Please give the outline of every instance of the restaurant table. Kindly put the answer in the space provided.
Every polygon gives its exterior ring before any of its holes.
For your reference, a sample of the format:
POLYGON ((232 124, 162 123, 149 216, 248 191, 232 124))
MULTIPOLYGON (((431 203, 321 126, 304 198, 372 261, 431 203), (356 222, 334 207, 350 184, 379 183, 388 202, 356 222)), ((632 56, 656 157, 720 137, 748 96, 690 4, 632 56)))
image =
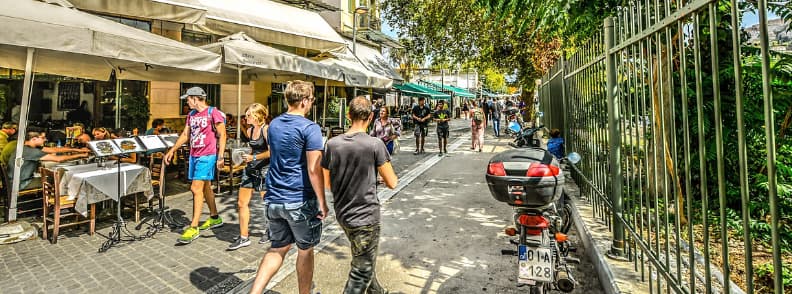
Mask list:
MULTIPOLYGON (((60 191, 67 196, 70 201, 76 199, 74 210, 87 217, 88 205, 111 199, 118 202, 118 174, 119 170, 117 166, 108 164, 103 167, 99 167, 95 163, 90 164, 60 167, 65 170, 60 183, 60 191)), ((151 183, 151 174, 149 169, 141 165, 122 163, 120 168, 121 176, 121 182, 120 191, 122 196, 142 192, 148 200, 154 195, 151 183)))

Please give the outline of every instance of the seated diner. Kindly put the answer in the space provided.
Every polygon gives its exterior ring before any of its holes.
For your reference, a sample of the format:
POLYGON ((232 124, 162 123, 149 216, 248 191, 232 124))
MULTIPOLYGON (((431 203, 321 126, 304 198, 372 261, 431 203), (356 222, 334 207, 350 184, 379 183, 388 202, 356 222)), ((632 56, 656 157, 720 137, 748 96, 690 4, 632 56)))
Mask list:
MULTIPOLYGON (((46 141, 46 134, 37 130, 31 130, 26 133, 22 154, 23 162, 20 171, 20 190, 37 188, 41 188, 41 179, 34 177, 34 173, 37 169, 41 161, 47 161, 62 162, 87 157, 88 153, 88 149, 81 149, 62 147, 43 147, 46 141), (58 153, 75 153, 68 155, 58 155, 58 153)), ((13 177, 13 165, 8 165, 8 173, 10 181, 13 177)), ((13 150, 8 161, 13 161, 16 155, 17 150, 13 150)))

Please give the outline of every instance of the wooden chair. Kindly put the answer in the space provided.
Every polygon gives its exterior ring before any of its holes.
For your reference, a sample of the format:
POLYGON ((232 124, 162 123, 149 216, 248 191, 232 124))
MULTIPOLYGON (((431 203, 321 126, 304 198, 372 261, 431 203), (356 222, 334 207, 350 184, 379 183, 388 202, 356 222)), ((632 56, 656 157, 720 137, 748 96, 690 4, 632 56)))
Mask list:
MULTIPOLYGON (((42 208, 38 207, 37 203, 41 203, 42 188, 35 188, 31 189, 25 189, 19 191, 17 199, 17 215, 20 215, 41 210, 42 208)), ((4 198, 5 208, 4 206, 5 214, 5 221, 9 221, 10 207, 10 201, 12 193, 12 185, 11 180, 8 174, 8 166, 4 164, 0 164, 0 176, 1 180, 0 183, 2 191, 2 197, 4 198)))
POLYGON ((184 181, 188 181, 189 163, 190 152, 189 145, 181 146, 177 152, 176 152, 175 156, 180 164, 177 166, 181 166, 178 170, 177 177, 181 177, 184 181))
POLYGON ((216 194, 224 194, 223 189, 222 189, 224 185, 228 187, 228 192, 232 192, 235 185, 241 185, 241 181, 239 181, 235 184, 234 179, 238 177, 241 178, 245 165, 234 166, 231 160, 231 153, 229 150, 225 150, 224 155, 224 162, 223 167, 217 170, 217 190, 216 194))
POLYGON ((86 223, 90 223, 89 234, 93 235, 95 231, 96 204, 90 204, 90 209, 88 218, 83 220, 79 220, 82 216, 74 210, 75 200, 68 200, 68 195, 62 194, 60 190, 60 181, 64 173, 64 169, 56 169, 56 171, 44 168, 39 168, 42 177, 43 203, 43 217, 42 234, 44 239, 49 239, 52 244, 56 244, 60 228, 65 227, 73 226, 86 223), (67 223, 62 223, 61 219, 65 218, 75 216, 75 221, 67 223), (51 239, 48 238, 48 232, 52 224, 52 232, 51 239), (66 209, 70 210, 68 213, 62 214, 61 209, 66 209), (48 215, 51 210, 53 212, 53 216, 48 215))

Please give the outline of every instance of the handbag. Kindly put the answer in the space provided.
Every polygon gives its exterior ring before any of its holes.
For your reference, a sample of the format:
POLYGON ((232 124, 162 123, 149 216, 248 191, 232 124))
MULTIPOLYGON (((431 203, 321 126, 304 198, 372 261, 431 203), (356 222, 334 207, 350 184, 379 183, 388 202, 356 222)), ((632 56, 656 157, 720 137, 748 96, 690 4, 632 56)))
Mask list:
POLYGON ((393 140, 394 142, 392 154, 397 154, 400 149, 400 146, 398 138, 393 140))

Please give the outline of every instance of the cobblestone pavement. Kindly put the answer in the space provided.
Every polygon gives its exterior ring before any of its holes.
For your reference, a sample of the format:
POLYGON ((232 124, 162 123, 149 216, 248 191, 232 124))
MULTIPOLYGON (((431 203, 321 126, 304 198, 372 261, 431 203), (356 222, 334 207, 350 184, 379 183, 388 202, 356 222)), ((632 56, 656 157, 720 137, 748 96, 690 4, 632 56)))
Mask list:
MULTIPOLYGON (((175 244, 182 228, 156 234, 154 238, 121 244, 104 253, 97 252, 105 239, 101 236, 109 233, 112 224, 107 218, 97 224, 97 235, 89 236, 85 231, 87 225, 74 230, 62 232, 57 244, 52 245, 40 238, 0 247, 0 292, 5 293, 169 293, 197 293, 217 290, 218 283, 237 284, 242 283, 238 277, 251 275, 250 268, 257 263, 269 245, 260 245, 256 243, 260 237, 261 201, 252 201, 251 233, 253 245, 231 252, 224 250, 238 233, 238 222, 236 210, 236 195, 217 196, 218 208, 226 224, 222 227, 201 233, 201 237, 191 244, 182 246, 175 244)), ((414 141, 410 132, 405 132, 402 142, 402 151, 394 156, 393 163, 398 174, 408 173, 413 166, 437 151, 436 138, 432 132, 427 140, 427 155, 413 155, 414 141)), ((187 184, 173 179, 168 189, 167 205, 171 207, 171 215, 185 224, 190 221, 184 217, 186 211, 191 211, 192 199, 188 191, 187 184)), ((464 131, 469 121, 455 120, 450 128, 464 131)), ((139 235, 145 232, 145 227, 139 231, 134 229, 135 223, 129 223, 129 230, 134 234, 139 235)), ((202 220, 208 216, 209 209, 205 208, 202 220)), ((133 219, 127 211, 124 218, 128 220, 133 219)))

